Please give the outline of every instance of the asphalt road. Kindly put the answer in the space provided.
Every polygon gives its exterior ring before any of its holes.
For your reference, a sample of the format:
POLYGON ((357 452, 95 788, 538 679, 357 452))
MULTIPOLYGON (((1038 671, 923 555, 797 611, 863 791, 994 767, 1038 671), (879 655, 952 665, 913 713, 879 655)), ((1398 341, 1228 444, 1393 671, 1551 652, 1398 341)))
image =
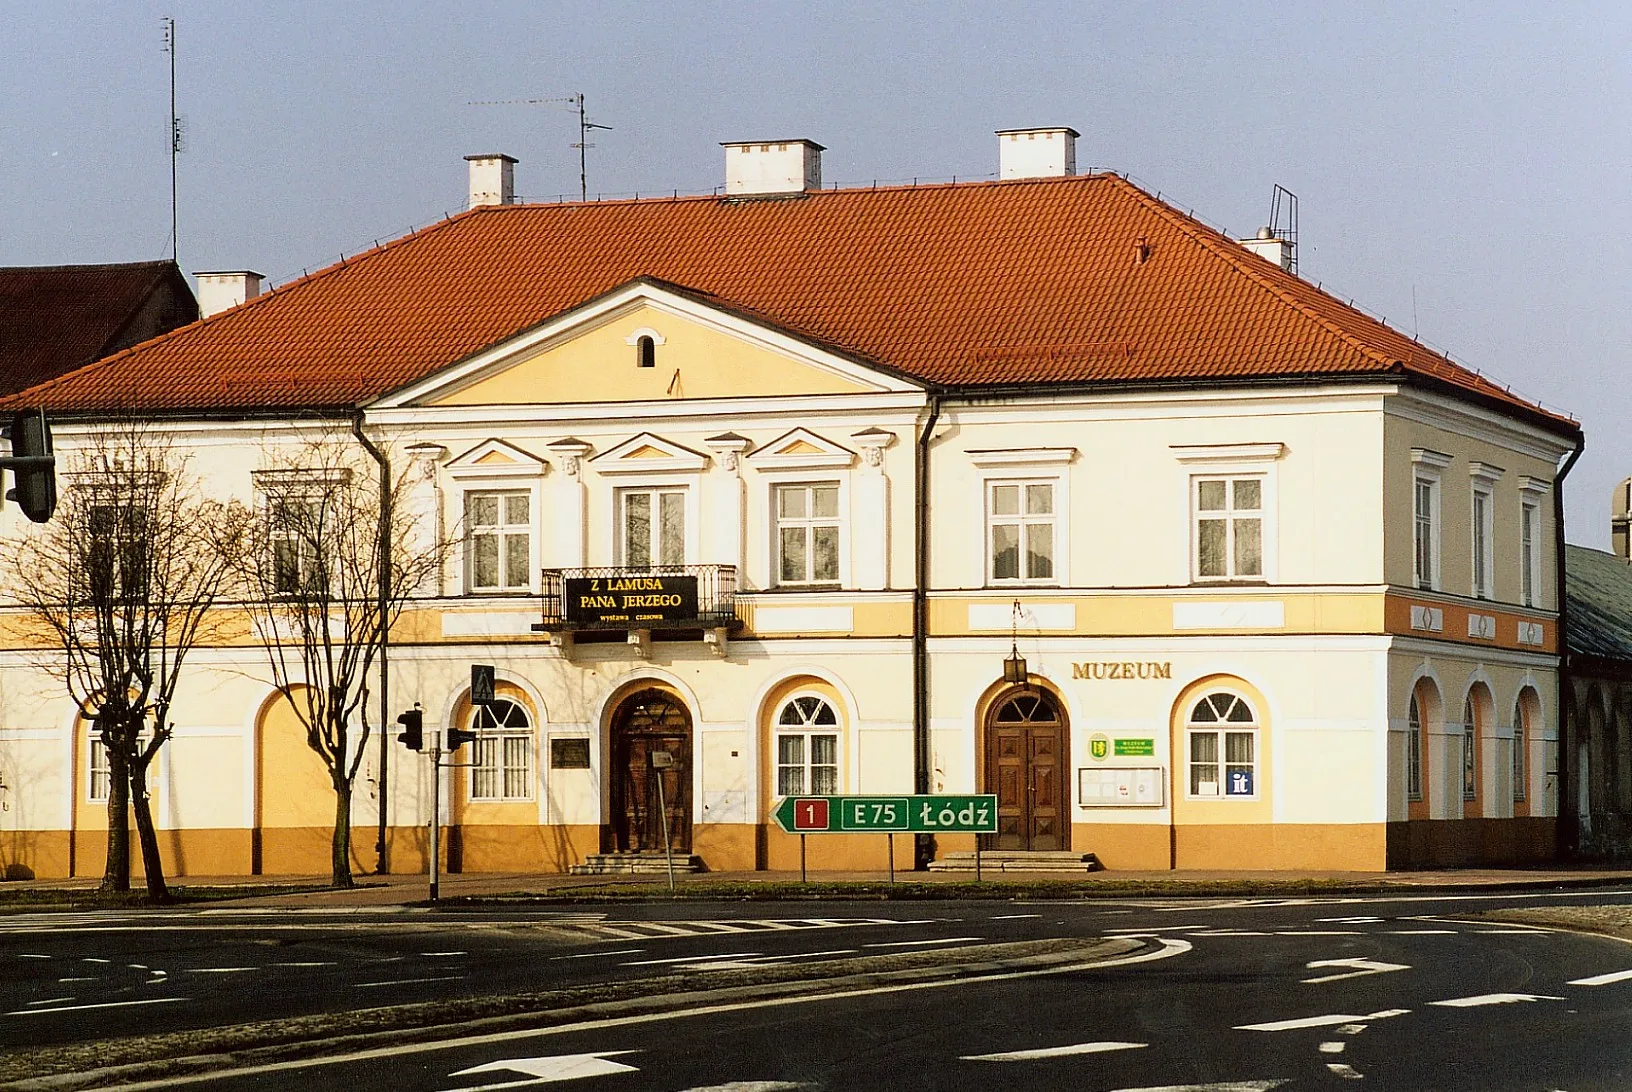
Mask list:
POLYGON ((904 951, 943 950, 951 960, 963 945, 1048 937, 1134 936, 1158 959, 1067 973, 996 975, 984 980, 747 1005, 693 1006, 681 1013, 445 1043, 209 1080, 207 1088, 487 1089, 557 1083, 634 1090, 912 1088, 1250 1089, 1338 1087, 1360 1078, 1382 1088, 1579 1090, 1632 1088, 1632 946, 1575 934, 1455 920, 1472 910, 1503 906, 1629 903, 1632 892, 1590 892, 1570 895, 1048 903, 652 905, 582 913, 165 915, 161 929, 142 916, 94 914, 0 919, 0 1048, 220 1024, 255 1018, 644 977, 657 971, 725 965, 790 964, 904 951))

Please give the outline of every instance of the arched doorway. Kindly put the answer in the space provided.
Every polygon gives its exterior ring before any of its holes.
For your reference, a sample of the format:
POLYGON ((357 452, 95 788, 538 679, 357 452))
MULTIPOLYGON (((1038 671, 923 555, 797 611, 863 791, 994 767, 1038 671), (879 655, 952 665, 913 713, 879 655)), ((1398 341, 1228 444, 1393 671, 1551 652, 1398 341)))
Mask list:
POLYGON ((987 848, 998 850, 1043 851, 1070 849, 1070 816, 1067 789, 1068 728, 1058 701, 1040 690, 1021 690, 999 697, 990 708, 985 728, 985 791, 998 796, 998 833, 985 836, 987 848))
POLYGON ((665 847, 665 830, 670 849, 689 854, 691 847, 691 773, 692 727, 689 712, 677 696, 664 689, 646 688, 629 695, 617 707, 611 720, 610 811, 607 850, 614 852, 661 852, 665 847))

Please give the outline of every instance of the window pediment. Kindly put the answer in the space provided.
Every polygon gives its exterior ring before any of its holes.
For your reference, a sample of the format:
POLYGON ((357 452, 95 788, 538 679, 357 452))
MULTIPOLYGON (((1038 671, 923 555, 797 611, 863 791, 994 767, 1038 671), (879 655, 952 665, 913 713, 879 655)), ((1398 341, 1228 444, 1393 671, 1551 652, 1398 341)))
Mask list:
POLYGON ((708 456, 649 432, 640 434, 613 447, 590 460, 597 471, 603 474, 669 472, 700 472, 708 465, 708 456))
POLYGON ((965 452, 977 468, 993 468, 1064 466, 1074 461, 1078 453, 1076 447, 1030 447, 1026 448, 969 450, 965 452))
POLYGON ((749 462, 761 469, 790 469, 799 470, 842 469, 852 467, 856 457, 853 451, 804 428, 796 428, 762 446, 748 457, 749 462))
POLYGON ((447 466, 448 475, 456 479, 489 478, 535 478, 543 476, 548 471, 548 463, 543 459, 500 439, 490 438, 451 460, 447 466))

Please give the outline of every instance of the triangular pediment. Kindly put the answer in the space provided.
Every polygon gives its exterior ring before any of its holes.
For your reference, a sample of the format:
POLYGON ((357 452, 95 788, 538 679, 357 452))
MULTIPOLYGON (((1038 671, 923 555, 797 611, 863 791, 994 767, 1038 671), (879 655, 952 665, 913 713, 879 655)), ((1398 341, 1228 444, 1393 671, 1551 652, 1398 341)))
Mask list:
POLYGON ((596 471, 603 474, 679 471, 699 472, 708 465, 708 456, 651 433, 642 433, 613 447, 590 460, 596 471))
POLYGON ((545 460, 501 439, 490 438, 450 460, 447 466, 448 473, 455 477, 538 477, 547 472, 548 464, 545 460))
POLYGON ((852 466, 855 460, 855 452, 808 429, 796 428, 760 447, 748 459, 756 466, 767 469, 840 469, 852 466))
POLYGON ((430 406, 617 403, 757 397, 813 397, 917 391, 920 386, 755 319, 676 288, 643 280, 633 282, 494 346, 379 401, 378 406, 430 406))

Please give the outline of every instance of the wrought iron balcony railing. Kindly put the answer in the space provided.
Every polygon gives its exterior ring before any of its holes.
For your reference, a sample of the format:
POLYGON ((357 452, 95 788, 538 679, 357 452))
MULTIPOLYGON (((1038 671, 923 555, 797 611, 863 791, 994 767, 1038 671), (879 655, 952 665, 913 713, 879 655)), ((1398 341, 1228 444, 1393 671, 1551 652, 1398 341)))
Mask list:
POLYGON ((681 566, 605 567, 543 570, 543 615, 540 630, 667 630, 737 628, 742 625, 735 612, 737 577, 735 566, 710 564, 681 566))

